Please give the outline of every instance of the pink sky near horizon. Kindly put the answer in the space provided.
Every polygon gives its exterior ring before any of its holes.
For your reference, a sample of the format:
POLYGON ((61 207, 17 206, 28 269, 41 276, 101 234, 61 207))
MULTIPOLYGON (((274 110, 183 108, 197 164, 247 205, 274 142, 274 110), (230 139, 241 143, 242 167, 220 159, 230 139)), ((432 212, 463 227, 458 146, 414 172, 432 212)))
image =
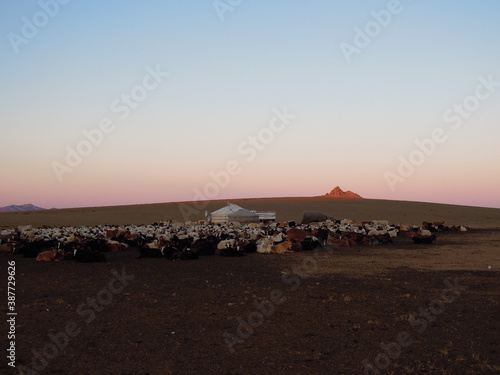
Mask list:
MULTIPOLYGON (((365 156, 352 157, 349 163, 336 164, 331 167, 321 161, 321 153, 312 163, 309 159, 290 161, 288 168, 280 158, 280 154, 286 150, 287 144, 277 140, 273 147, 258 154, 250 163, 229 148, 229 156, 225 159, 222 155, 214 161, 190 159, 182 156, 164 163, 160 155, 145 163, 124 151, 120 153, 115 150, 114 161, 99 159, 106 150, 97 150, 72 172, 65 175, 64 181, 59 183, 50 168, 51 156, 33 157, 29 171, 9 167, 4 171, 15 178, 9 183, 0 185, 0 206, 29 203, 46 208, 60 208, 106 206, 214 199, 317 196, 330 192, 337 185, 345 191, 350 190, 366 198, 377 199, 416 201, 500 208, 500 196, 497 189, 500 184, 500 174, 486 173, 488 168, 470 168, 463 174, 459 165, 442 166, 439 154, 430 158, 402 183, 397 184, 394 192, 390 191, 383 175, 389 162, 370 168, 365 167, 365 156), (229 160, 238 162, 239 173, 230 177, 228 185, 222 179, 217 186, 210 175, 223 174, 229 160), (194 192, 210 190, 201 197, 194 192), (217 195, 212 193, 215 185, 217 195)), ((16 157, 30 159, 29 153, 18 151, 16 157)))
MULTIPOLYGON (((29 170, 18 170, 14 164, 5 168, 4 173, 11 176, 9 183, 0 185, 0 206, 29 203, 46 208, 60 208, 106 206, 214 199, 231 199, 244 198, 318 196, 329 192, 336 186, 355 192, 366 198, 377 199, 417 201, 500 208, 500 197, 498 190, 500 183, 500 174, 490 172, 495 169, 494 160, 490 160, 491 166, 485 165, 485 158, 471 161, 475 166, 463 169, 466 159, 460 160, 459 150, 455 152, 456 164, 446 166, 447 153, 433 155, 410 176, 395 186, 395 191, 391 192, 383 175, 389 165, 393 171, 397 166, 397 160, 381 159, 381 163, 368 163, 364 154, 354 155, 347 162, 326 163, 321 160, 328 160, 328 153, 320 152, 311 159, 304 158, 290 159, 286 137, 299 136, 293 133, 281 135, 284 140, 277 139, 270 148, 263 150, 250 162, 236 152, 233 145, 214 160, 199 158, 193 155, 181 155, 177 158, 166 158, 159 153, 145 160, 137 159, 135 154, 124 150, 115 149, 112 144, 103 144, 103 150, 97 149, 72 172, 65 175, 63 182, 59 183, 50 167, 54 154, 39 156, 31 155, 29 151, 12 149, 12 156, 21 162, 25 159, 29 170), (231 177, 226 187, 223 180, 216 185, 211 175, 224 174, 227 163, 232 160, 237 163, 240 172, 231 177), (203 191, 217 186, 215 195, 196 195, 195 191, 203 191)), ((338 157, 349 149, 336 149, 338 157)))
POLYGON ((212 200, 219 200, 245 198, 292 197, 308 197, 326 194, 339 184, 344 191, 351 190, 368 199, 378 199, 427 202, 460 205, 499 208, 498 193, 494 190, 494 186, 482 188, 471 183, 470 186, 461 186, 461 189, 454 189, 453 185, 428 188, 423 184, 414 191, 409 188, 401 188, 395 192, 388 193, 384 185, 377 189, 359 185, 351 185, 334 182, 330 184, 321 183, 316 185, 307 181, 300 185, 286 187, 273 184, 269 186, 264 183, 245 187, 229 185, 225 188, 219 188, 219 195, 210 195, 212 191, 208 190, 208 195, 203 192, 201 196, 195 192, 202 191, 207 186, 207 182, 190 188, 179 186, 170 187, 166 185, 162 186, 159 184, 152 188, 139 182, 134 184, 123 180, 123 187, 119 188, 115 185, 109 187, 105 181, 96 183, 85 183, 67 190, 62 186, 58 189, 39 189, 36 195, 32 195, 32 189, 28 186, 6 195, 1 193, 0 206, 30 203, 45 208, 66 208, 143 204, 201 200, 208 198, 212 200))

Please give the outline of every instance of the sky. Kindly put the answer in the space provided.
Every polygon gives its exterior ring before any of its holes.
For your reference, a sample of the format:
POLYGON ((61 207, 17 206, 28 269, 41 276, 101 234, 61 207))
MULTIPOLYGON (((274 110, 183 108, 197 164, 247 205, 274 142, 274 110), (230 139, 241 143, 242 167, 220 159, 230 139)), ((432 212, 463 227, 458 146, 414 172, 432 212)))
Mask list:
POLYGON ((3 0, 0 4, 0 206, 29 203, 46 208, 62 208, 238 198, 323 195, 338 185, 366 198, 433 202, 500 208, 500 2, 494 0, 472 1, 391 0, 385 1, 277 0, 273 1, 221 0, 117 1, 49 0, 31 1, 3 0))

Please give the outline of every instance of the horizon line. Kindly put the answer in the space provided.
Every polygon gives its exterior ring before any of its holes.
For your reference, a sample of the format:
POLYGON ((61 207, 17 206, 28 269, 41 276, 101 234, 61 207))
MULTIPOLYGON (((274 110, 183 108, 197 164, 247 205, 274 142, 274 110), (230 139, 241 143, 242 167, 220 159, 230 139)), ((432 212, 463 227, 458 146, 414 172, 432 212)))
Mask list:
MULTIPOLYGON (((375 198, 363 197, 358 198, 356 197, 342 197, 319 195, 314 195, 312 196, 276 196, 254 197, 225 198, 189 201, 171 201, 147 203, 136 203, 120 204, 102 205, 80 206, 66 207, 60 208, 56 207, 48 208, 42 208, 42 210, 28 210, 8 212, 0 212, 1 214, 8 213, 16 213, 57 210, 76 209, 95 208, 120 207, 146 205, 175 204, 190 204, 196 202, 210 202, 248 200, 271 199, 287 199, 310 198, 315 198, 336 199, 350 201, 373 200, 379 200, 401 202, 408 202, 434 204, 444 205, 469 207, 493 209, 500 209, 500 207, 482 206, 462 204, 437 202, 400 199, 375 198)), ((13 204, 1 207, 19 206, 31 204, 32 206, 41 207, 36 204, 30 203, 24 203, 22 204, 13 204)))

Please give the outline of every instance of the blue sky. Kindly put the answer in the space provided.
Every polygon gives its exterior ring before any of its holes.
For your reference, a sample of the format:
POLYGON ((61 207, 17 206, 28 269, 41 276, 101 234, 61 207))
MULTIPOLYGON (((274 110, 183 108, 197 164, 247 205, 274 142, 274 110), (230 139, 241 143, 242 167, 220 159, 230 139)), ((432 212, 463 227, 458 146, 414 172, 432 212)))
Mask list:
POLYGON ((354 45, 355 29, 366 30, 374 15, 388 9, 389 1, 242 1, 220 19, 212 1, 71 1, 64 5, 54 1, 4 1, 0 5, 0 118, 3 136, 0 141, 1 167, 5 183, 0 189, 0 205, 31 203, 47 207, 67 207, 191 200, 194 188, 202 190, 210 180, 209 173, 222 170, 229 159, 241 162, 242 171, 217 193, 217 198, 320 195, 337 185, 371 198, 418 200, 500 207, 498 166, 499 112, 500 88, 494 92, 453 132, 443 120, 443 112, 474 93, 481 77, 493 76, 493 81, 500 82, 500 3, 495 1, 399 1, 398 12, 349 63, 340 48, 342 42, 354 45), (103 118, 112 119, 116 129, 60 181, 54 171, 53 162, 64 163, 68 147, 74 148, 83 140, 82 129, 95 129, 103 118), (436 127, 447 129, 447 138, 412 174, 390 188, 385 172, 396 173, 400 156, 406 158, 415 148, 415 140, 427 138, 436 127), (297 117, 249 164, 237 152, 237 145, 269 124, 275 109, 286 109, 297 117), (158 67, 170 75, 122 120, 110 109, 111 103, 140 84, 150 68, 158 67), (22 37, 23 18, 33 23, 43 4, 58 4, 57 13, 16 51, 9 39, 11 32, 22 37))

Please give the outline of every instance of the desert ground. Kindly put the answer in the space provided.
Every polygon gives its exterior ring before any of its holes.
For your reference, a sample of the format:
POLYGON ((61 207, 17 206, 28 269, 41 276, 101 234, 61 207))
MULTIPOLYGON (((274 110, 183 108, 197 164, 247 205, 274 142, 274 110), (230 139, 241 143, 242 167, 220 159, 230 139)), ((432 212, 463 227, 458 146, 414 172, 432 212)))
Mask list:
MULTIPOLYGON (((470 225, 468 232, 438 232, 435 244, 417 245, 402 234, 393 243, 381 246, 325 247, 316 251, 284 254, 251 254, 237 258, 206 256, 194 261, 170 261, 163 259, 137 259, 137 248, 110 254, 106 263, 40 262, 17 255, 0 253, 0 272, 4 278, 2 290, 2 350, 9 349, 6 292, 8 262, 15 261, 16 301, 16 369, 11 368, 5 355, 0 365, 0 373, 133 375, 190 374, 498 374, 500 370, 499 338, 500 314, 500 210, 426 203, 373 200, 349 200, 317 198, 231 200, 248 209, 277 210, 278 220, 300 220, 303 211, 321 211, 338 219, 347 218, 358 220, 387 219, 394 223, 419 224, 423 221, 446 221, 449 225, 470 225)), ((10 227, 28 224, 40 226, 152 223, 170 218, 182 220, 178 204, 167 204, 41 211, 37 212, 0 214, 0 227, 10 227)), ((198 206, 199 216, 193 215, 190 220, 202 219, 204 210, 212 211, 226 204, 224 200, 198 206)))
MULTIPOLYGON (((379 219, 384 219, 396 224, 421 224, 422 220, 431 221, 445 221, 450 225, 465 225, 477 228, 500 228, 500 209, 417 202, 367 199, 350 199, 319 197, 293 197, 285 198, 237 199, 230 202, 251 210, 266 211, 276 211, 278 221, 291 220, 301 221, 303 211, 319 211, 332 216, 337 219, 343 219, 347 218, 359 221, 379 219)), ((213 201, 189 202, 86 208, 78 208, 54 210, 0 213, 0 227, 12 227, 30 224, 34 226, 92 225, 105 224, 147 224, 164 220, 171 219, 180 221, 204 219, 204 211, 212 212, 228 204, 226 200, 215 200, 213 201)))

